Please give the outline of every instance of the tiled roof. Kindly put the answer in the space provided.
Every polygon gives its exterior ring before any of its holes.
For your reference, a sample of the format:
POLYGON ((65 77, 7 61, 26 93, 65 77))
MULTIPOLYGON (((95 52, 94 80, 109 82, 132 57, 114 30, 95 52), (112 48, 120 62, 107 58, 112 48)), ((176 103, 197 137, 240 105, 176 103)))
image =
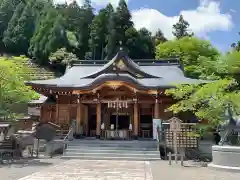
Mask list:
POLYGON ((39 84, 37 85, 60 87, 72 88, 85 89, 98 85, 106 81, 116 80, 129 82, 134 84, 141 89, 145 89, 149 88, 153 89, 174 87, 179 84, 193 84, 206 83, 207 81, 195 79, 188 78, 184 76, 184 73, 181 65, 177 59, 168 61, 152 60, 141 60, 142 63, 132 60, 122 52, 120 52, 110 61, 104 65, 99 64, 95 63, 90 65, 89 63, 77 65, 68 68, 66 72, 62 77, 53 79, 45 80, 38 80, 25 83, 29 85, 39 84))

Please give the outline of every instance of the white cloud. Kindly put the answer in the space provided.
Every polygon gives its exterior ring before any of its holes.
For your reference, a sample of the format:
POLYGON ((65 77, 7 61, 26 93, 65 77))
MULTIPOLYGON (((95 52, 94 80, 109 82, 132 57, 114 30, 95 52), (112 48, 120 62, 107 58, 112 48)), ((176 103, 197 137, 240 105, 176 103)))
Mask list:
MULTIPOLYGON (((190 29, 198 36, 203 38, 208 39, 208 32, 216 31, 217 30, 226 31, 230 30, 233 26, 232 19, 230 13, 221 13, 220 8, 220 3, 213 0, 200 0, 200 4, 196 9, 188 10, 183 10, 179 13, 184 16, 184 19, 188 21, 190 25, 190 29)), ((144 27, 148 29, 153 33, 154 33, 160 28, 168 39, 173 39, 172 30, 172 25, 178 21, 179 15, 173 16, 167 16, 163 14, 159 11, 155 9, 146 8, 142 8, 137 10, 132 10, 132 19, 137 29, 144 27)), ((115 8, 120 0, 91 0, 94 7, 103 7, 110 2, 115 8)), ((59 3, 66 2, 70 3, 74 0, 54 0, 59 3)), ((81 5, 83 4, 84 0, 77 0, 78 4, 81 5)), ((128 2, 131 0, 125 0, 128 2)))
MULTIPOLYGON (((213 31, 219 30, 223 31, 227 31, 231 29, 233 25, 232 19, 230 14, 221 13, 220 9, 220 5, 217 1, 204 0, 200 0, 200 5, 196 9, 190 10, 184 10, 180 12, 184 17, 184 19, 188 21, 190 25, 190 29, 198 36, 205 38, 207 38, 207 33, 213 31)), ((137 29, 144 27, 148 29, 153 33, 155 33, 159 27, 161 29, 167 38, 171 39, 173 38, 172 31, 172 25, 178 21, 179 15, 175 16, 167 16, 155 9, 144 8, 132 11, 132 19, 137 29)))
POLYGON ((230 12, 234 13, 238 12, 236 10, 232 9, 230 9, 230 12))

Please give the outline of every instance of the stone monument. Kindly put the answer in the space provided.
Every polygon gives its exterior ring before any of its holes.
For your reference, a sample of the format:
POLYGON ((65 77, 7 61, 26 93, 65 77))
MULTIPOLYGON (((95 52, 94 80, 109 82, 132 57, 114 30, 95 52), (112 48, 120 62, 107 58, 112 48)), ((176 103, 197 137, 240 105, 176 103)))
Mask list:
POLYGON ((221 139, 218 145, 216 145, 212 146, 212 162, 208 166, 212 168, 217 169, 231 171, 239 171, 240 173, 240 118, 234 117, 233 115, 232 108, 230 104, 228 104, 227 110, 228 120, 224 121, 220 128, 221 128, 221 139))

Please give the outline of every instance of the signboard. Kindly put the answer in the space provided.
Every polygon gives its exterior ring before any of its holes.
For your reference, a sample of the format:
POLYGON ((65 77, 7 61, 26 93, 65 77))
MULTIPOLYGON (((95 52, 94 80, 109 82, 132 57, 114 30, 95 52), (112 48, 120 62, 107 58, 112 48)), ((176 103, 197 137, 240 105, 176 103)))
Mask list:
POLYGON ((174 132, 179 132, 181 129, 181 120, 177 118, 174 117, 169 120, 170 126, 170 130, 174 132))
POLYGON ((156 140, 157 138, 157 128, 158 126, 160 130, 162 125, 162 120, 160 119, 153 119, 153 139, 156 140))
POLYGON ((31 115, 36 116, 40 116, 40 114, 41 108, 37 107, 28 107, 28 114, 31 115))

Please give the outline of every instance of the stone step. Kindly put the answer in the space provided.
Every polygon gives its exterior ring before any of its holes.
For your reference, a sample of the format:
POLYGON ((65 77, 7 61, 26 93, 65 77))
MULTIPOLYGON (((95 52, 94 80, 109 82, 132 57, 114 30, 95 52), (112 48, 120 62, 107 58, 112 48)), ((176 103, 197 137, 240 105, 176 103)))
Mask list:
POLYGON ((145 153, 150 154, 159 154, 159 151, 139 149, 138 150, 126 149, 85 149, 87 148, 83 149, 79 149, 69 148, 65 151, 70 153, 73 152, 90 153, 114 153, 131 154, 147 154, 145 153))
POLYGON ((155 147, 131 147, 115 146, 111 147, 113 146, 74 146, 70 145, 69 144, 68 149, 72 149, 87 150, 111 150, 115 151, 117 150, 138 151, 155 151, 158 149, 155 147))
POLYGON ((143 141, 139 140, 140 141, 136 140, 95 140, 97 139, 93 140, 78 140, 76 139, 70 142, 74 144, 75 143, 80 144, 78 143, 91 144, 93 143, 98 144, 156 144, 156 141, 150 140, 145 141, 141 140, 143 141))
POLYGON ((64 155, 63 154, 62 159, 76 159, 93 160, 120 160, 137 161, 156 161, 160 160, 159 156, 158 158, 145 157, 147 156, 139 157, 130 157, 132 156, 127 157, 111 156, 88 156, 84 155, 86 156, 74 155, 64 155))
POLYGON ((103 157, 101 156, 107 157, 111 156, 118 157, 155 157, 153 158, 159 157, 159 153, 149 154, 151 153, 128 153, 114 152, 110 153, 106 152, 80 152, 74 151, 76 152, 71 152, 67 151, 66 153, 65 151, 65 155, 69 155, 72 156, 70 155, 85 156, 99 156, 103 157))
POLYGON ((131 147, 115 146, 111 147, 113 146, 74 146, 70 145, 66 148, 70 149, 81 150, 105 150, 116 151, 120 150, 127 151, 157 151, 157 148, 155 147, 131 147))
POLYGON ((155 147, 157 146, 156 143, 127 143, 123 142, 117 143, 105 143, 107 142, 102 143, 94 142, 90 143, 80 142, 73 142, 75 141, 68 143, 72 146, 80 146, 97 147, 99 146, 104 147, 155 147))
POLYGON ((119 160, 142 160, 140 161, 149 160, 160 160, 160 156, 158 150, 157 152, 156 143, 153 141, 118 141, 98 140, 72 140, 74 141, 70 141, 68 146, 62 157, 62 158, 71 159, 78 159, 101 160, 112 160, 110 159, 119 160))
POLYGON ((132 144, 134 145, 128 144, 69 144, 69 146, 74 147, 87 147, 91 148, 100 147, 111 147, 115 148, 113 147, 118 148, 119 146, 119 148, 123 147, 128 148, 157 148, 157 145, 153 146, 155 145, 136 145, 132 144))

